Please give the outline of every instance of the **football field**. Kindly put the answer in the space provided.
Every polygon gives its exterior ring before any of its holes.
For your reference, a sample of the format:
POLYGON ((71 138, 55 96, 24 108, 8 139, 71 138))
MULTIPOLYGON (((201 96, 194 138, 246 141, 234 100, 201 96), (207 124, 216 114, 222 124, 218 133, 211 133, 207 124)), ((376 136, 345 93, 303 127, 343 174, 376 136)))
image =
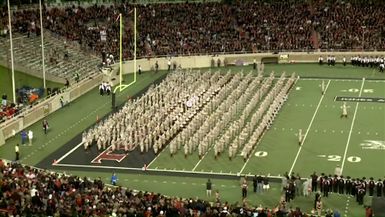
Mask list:
POLYGON ((241 155, 231 161, 224 155, 215 160, 213 149, 209 150, 202 159, 198 159, 198 154, 192 155, 186 159, 181 152, 171 158, 167 148, 154 160, 149 164, 149 169, 199 173, 208 173, 232 175, 250 175, 259 174, 268 175, 273 177, 282 175, 286 172, 293 172, 298 173, 305 178, 315 171, 319 173, 334 174, 335 166, 340 165, 345 176, 360 177, 371 177, 380 178, 384 176, 385 168, 384 132, 385 126, 384 112, 385 86, 384 81, 370 80, 362 80, 324 79, 326 86, 325 95, 321 94, 321 85, 322 79, 305 79, 298 81, 289 95, 289 98, 271 127, 265 134, 249 159, 245 163, 241 155), (348 104, 348 118, 341 118, 341 107, 344 101, 348 104), (304 136, 302 145, 298 146, 298 129, 302 129, 304 136), (370 102, 373 98, 377 102, 370 102))
MULTIPOLYGON (((95 149, 90 152, 85 152, 81 144, 81 132, 94 125, 97 117, 101 118, 111 113, 111 99, 107 96, 100 96, 96 88, 73 102, 68 106, 48 116, 51 131, 44 136, 40 121, 28 128, 34 131, 34 139, 33 146, 21 146, 21 162, 42 168, 94 178, 101 177, 106 181, 110 180, 111 171, 118 172, 120 185, 139 190, 153 191, 172 196, 197 197, 213 201, 213 198, 206 198, 203 189, 208 177, 212 177, 214 188, 219 190, 223 199, 232 203, 241 201, 238 176, 260 174, 278 178, 286 172, 299 173, 301 177, 308 177, 312 172, 333 174, 337 164, 342 167, 344 176, 383 179, 385 174, 385 75, 372 69, 347 66, 328 67, 315 64, 281 64, 279 65, 266 65, 266 77, 273 69, 277 76, 285 70, 288 75, 295 71, 300 77, 289 93, 288 98, 271 126, 256 145, 251 155, 245 162, 240 155, 230 161, 226 151, 217 160, 215 157, 211 148, 200 160, 197 151, 185 158, 182 149, 171 158, 167 145, 158 156, 151 152, 142 156, 135 151, 124 155, 124 161, 103 160, 99 163, 92 162, 100 153, 95 149), (348 118, 341 118, 341 106, 345 101, 348 108, 348 118), (298 130, 302 128, 303 138, 302 146, 298 145, 298 130), (325 84, 325 95, 321 94, 321 82, 325 84), (147 172, 142 171, 144 161, 148 167, 147 172), (60 160, 56 165, 52 165, 53 160, 60 160)), ((134 97, 156 80, 161 79, 167 72, 154 73, 146 72, 139 76, 136 83, 117 95, 117 104, 122 104, 130 97, 134 97)), ((272 188, 268 193, 261 195, 249 195, 250 203, 255 205, 263 204, 269 206, 275 206, 281 195, 280 184, 272 183, 272 188)), ((362 209, 344 196, 334 195, 324 203, 326 208, 346 208, 350 214, 362 209)), ((5 145, 0 147, 0 158, 14 159, 14 145, 20 142, 20 136, 16 135, 6 141, 5 145)), ((308 210, 312 208, 312 199, 300 198, 293 203, 308 210)), ((252 66, 224 68, 220 70, 236 73, 240 71, 249 72, 252 66)), ((131 79, 129 74, 126 79, 131 79)), ((369 197, 367 203, 371 203, 369 197)))

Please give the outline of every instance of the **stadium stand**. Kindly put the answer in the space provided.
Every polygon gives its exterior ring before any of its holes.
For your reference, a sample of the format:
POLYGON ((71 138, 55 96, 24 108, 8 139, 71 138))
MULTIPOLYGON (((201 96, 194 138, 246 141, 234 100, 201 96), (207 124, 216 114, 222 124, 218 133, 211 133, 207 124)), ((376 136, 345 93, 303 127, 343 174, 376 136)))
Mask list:
MULTIPOLYGON (((204 3, 185 3, 175 4, 167 3, 143 5, 137 5, 138 11, 138 57, 152 56, 206 54, 216 53, 235 52, 285 51, 289 50, 302 51, 309 51, 317 48, 346 50, 359 49, 381 50, 385 49, 384 32, 382 26, 385 21, 379 14, 385 10, 384 5, 372 5, 375 3, 357 2, 337 2, 325 4, 323 0, 318 0, 311 3, 301 2, 272 1, 268 2, 234 2, 230 4, 214 2, 204 3)), ((126 4, 113 5, 94 5, 90 7, 75 6, 63 8, 45 8, 44 15, 47 20, 44 24, 44 28, 71 41, 76 41, 79 46, 100 56, 102 53, 118 55, 119 26, 117 20, 119 12, 123 14, 125 26, 124 30, 123 47, 130 49, 123 54, 125 59, 133 57, 133 41, 131 36, 133 31, 132 12, 132 5, 126 4), (100 31, 106 31, 107 40, 101 40, 100 31)), ((13 26, 24 33, 32 34, 31 25, 38 22, 37 11, 28 12, 24 10, 13 13, 17 20, 13 26)), ((7 21, 7 14, 3 7, 1 21, 4 27, 7 21)))

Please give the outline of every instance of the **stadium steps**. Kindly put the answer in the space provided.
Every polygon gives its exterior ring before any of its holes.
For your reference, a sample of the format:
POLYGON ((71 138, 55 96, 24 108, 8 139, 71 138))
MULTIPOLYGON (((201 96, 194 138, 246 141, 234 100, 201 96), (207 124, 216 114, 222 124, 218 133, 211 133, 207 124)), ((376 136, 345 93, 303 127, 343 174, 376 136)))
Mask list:
MULTIPOLYGON (((71 42, 66 45, 63 43, 63 39, 55 36, 48 32, 45 36, 44 46, 45 48, 45 66, 46 72, 62 78, 74 77, 74 73, 79 73, 81 77, 87 76, 82 74, 88 74, 96 71, 99 60, 97 57, 83 52, 79 47, 75 46, 71 42), (53 55, 54 49, 57 53, 58 59, 57 57, 58 64, 54 64, 49 61, 51 55, 53 55), (68 60, 64 60, 64 54, 67 50, 69 56, 68 60)), ((14 35, 14 41, 19 40, 14 45, 14 59, 15 63, 26 67, 29 69, 38 71, 42 70, 41 51, 41 41, 40 37, 32 37, 28 38, 21 34, 16 32, 14 35)), ((7 60, 9 45, 7 38, 0 38, 0 59, 7 60)))

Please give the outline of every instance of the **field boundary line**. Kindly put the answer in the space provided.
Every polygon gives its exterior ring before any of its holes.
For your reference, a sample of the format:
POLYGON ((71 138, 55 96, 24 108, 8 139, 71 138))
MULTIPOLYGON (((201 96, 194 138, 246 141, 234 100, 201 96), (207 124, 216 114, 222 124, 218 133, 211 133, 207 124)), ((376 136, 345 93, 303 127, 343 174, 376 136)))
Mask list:
POLYGON ((328 80, 328 82, 325 89, 324 93, 321 97, 319 102, 314 113, 307 129, 303 139, 301 142, 300 148, 298 150, 296 156, 290 169, 289 174, 291 174, 297 161, 303 146, 311 127, 316 116, 318 112, 320 106, 323 100, 327 90, 331 81, 332 80, 328 80))
MULTIPOLYGON (((234 177, 240 177, 248 174, 227 173, 225 172, 212 172, 202 171, 182 170, 161 169, 151 169, 147 168, 146 170, 143 168, 126 167, 106 166, 93 165, 63 164, 58 163, 53 165, 56 167, 68 167, 81 168, 104 169, 123 170, 140 171, 147 172, 145 171, 156 172, 164 172, 184 174, 209 175, 229 176, 234 177)), ((283 177, 279 176, 268 176, 268 178, 273 178, 280 179, 283 177)))
MULTIPOLYGON (((355 107, 355 111, 354 112, 350 129, 346 145, 343 158, 342 161, 341 170, 341 174, 342 174, 344 167, 346 157, 350 141, 352 133, 352 132, 354 125, 357 112, 359 104, 359 102, 357 102, 355 107)), ((359 97, 361 97, 365 81, 365 78, 363 78, 359 94, 358 98, 359 97)))

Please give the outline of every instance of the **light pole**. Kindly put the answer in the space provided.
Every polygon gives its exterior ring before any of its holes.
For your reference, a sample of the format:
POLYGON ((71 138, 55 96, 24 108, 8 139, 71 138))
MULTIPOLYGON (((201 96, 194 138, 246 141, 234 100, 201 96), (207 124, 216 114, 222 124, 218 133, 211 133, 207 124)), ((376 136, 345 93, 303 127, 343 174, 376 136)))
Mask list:
POLYGON ((12 28, 11 17, 10 4, 10 0, 7 1, 8 13, 8 21, 10 37, 10 45, 11 63, 12 79, 12 83, 13 99, 13 103, 16 104, 16 100, 15 83, 14 66, 13 46, 12 35, 12 28))

